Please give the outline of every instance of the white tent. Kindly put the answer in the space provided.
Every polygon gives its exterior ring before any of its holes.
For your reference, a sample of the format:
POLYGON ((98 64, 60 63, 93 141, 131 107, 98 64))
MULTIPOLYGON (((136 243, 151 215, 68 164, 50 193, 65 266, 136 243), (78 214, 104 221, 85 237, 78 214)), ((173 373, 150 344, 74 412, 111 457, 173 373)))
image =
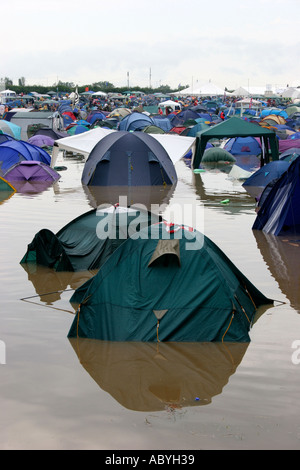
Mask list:
POLYGON ((92 96, 101 96, 106 97, 107 95, 107 93, 100 91, 93 93, 92 96))
POLYGON ((233 96, 242 97, 246 97, 250 95, 249 91, 248 91, 243 87, 239 86, 241 87, 239 87, 230 94, 233 96))
POLYGON ((289 87, 285 89, 287 90, 283 90, 282 97, 291 98, 295 99, 300 98, 300 88, 289 87))
POLYGON ((111 129, 96 128, 89 131, 84 132, 84 133, 62 138, 55 141, 53 148, 51 163, 52 169, 56 164, 57 157, 60 150, 64 150, 72 152, 81 154, 87 158, 89 154, 96 144, 104 137, 108 134, 115 131, 111 129))
POLYGON ((181 104, 178 102, 171 100, 165 100, 167 101, 160 102, 158 105, 158 107, 163 108, 171 107, 173 110, 173 111, 182 109, 181 108, 181 104))
POLYGON ((225 90, 216 85, 210 82, 204 84, 199 87, 189 87, 183 90, 172 93, 172 95, 181 96, 224 96, 225 90))
MULTIPOLYGON (((87 159, 94 146, 104 137, 112 132, 119 132, 112 129, 96 128, 86 132, 56 140, 53 149, 51 161, 51 167, 53 168, 56 164, 57 157, 60 150, 64 150, 81 154, 87 159)), ((190 150, 195 154, 196 138, 192 137, 167 134, 149 134, 158 141, 159 141, 166 151, 174 164, 178 161, 190 150)))
POLYGON ((12 90, 6 89, 7 90, 0 91, 0 94, 4 96, 15 96, 16 94, 16 92, 12 90))
POLYGON ((262 109, 262 102, 251 98, 246 98, 236 101, 235 106, 236 110, 240 110, 240 114, 242 117, 243 112, 249 109, 251 109, 255 111, 257 116, 258 115, 259 115, 262 109))

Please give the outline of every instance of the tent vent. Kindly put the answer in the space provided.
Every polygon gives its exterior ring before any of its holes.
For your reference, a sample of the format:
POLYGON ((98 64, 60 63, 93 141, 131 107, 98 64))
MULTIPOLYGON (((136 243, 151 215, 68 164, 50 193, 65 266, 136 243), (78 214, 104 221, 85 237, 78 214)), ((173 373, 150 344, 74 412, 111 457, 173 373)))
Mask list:
POLYGON ((100 160, 101 161, 110 161, 110 157, 111 153, 109 149, 102 157, 100 160))
POLYGON ((160 239, 157 244, 156 248, 151 257, 148 267, 156 266, 160 265, 165 266, 169 266, 174 260, 179 267, 181 265, 180 260, 180 247, 178 239, 166 240, 162 240, 160 239))

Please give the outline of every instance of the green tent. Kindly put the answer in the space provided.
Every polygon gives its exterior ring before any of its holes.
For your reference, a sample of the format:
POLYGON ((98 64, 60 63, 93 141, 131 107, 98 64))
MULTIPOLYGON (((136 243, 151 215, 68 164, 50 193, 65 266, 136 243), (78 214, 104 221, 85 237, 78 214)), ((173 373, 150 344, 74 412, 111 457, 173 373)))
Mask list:
POLYGON ((271 303, 232 263, 220 249, 209 239, 197 231, 161 222, 146 228, 126 240, 110 257, 102 266, 96 275, 77 289, 69 301, 73 304, 80 304, 69 332, 69 338, 76 337, 116 341, 200 341, 205 342, 216 341, 249 342, 249 330, 258 306, 271 303))
POLYGON ((4 178, 0 176, 0 191, 11 192, 16 192, 16 190, 9 181, 8 181, 4 178))
MULTIPOLYGON (((265 161, 267 164, 269 160, 268 148, 271 152, 272 160, 278 160, 279 156, 277 140, 276 134, 273 130, 261 127, 260 125, 249 122, 237 117, 232 117, 222 122, 211 127, 207 130, 201 133, 199 140, 199 144, 192 163, 193 168, 199 168, 207 143, 211 139, 218 139, 238 137, 246 137, 250 136, 255 137, 259 137, 263 143, 266 150, 265 161)), ((264 156, 262 156, 261 164, 264 165, 264 156)))
POLYGON ((130 230, 135 231, 137 223, 141 228, 157 222, 162 219, 155 214, 134 206, 128 208, 111 205, 89 211, 74 219, 55 234, 51 230, 45 229, 40 230, 28 246, 27 251, 20 262, 22 264, 32 263, 49 267, 57 271, 69 271, 73 272, 98 269, 114 251, 121 244, 130 236, 130 230))

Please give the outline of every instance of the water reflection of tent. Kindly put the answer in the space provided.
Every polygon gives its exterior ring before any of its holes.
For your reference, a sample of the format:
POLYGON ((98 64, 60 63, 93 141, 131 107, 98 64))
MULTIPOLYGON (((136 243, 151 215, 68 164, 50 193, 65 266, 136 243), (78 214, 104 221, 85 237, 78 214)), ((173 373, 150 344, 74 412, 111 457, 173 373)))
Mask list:
POLYGON ((80 305, 69 332, 69 337, 81 337, 117 341, 156 341, 159 327, 159 341, 250 341, 248 333, 256 311, 258 307, 271 302, 243 275, 214 243, 199 232, 179 226, 171 225, 162 222, 146 228, 128 238, 107 260, 94 278, 75 291, 70 301, 80 305))
POLYGON ((253 233, 258 247, 273 277, 277 282, 282 293, 289 299, 291 306, 300 312, 300 291, 299 287, 300 283, 300 269, 299 256, 300 244, 299 237, 295 239, 291 237, 279 237, 259 231, 254 230, 253 233))
MULTIPOLYGON (((193 185, 200 200, 204 202, 206 206, 212 206, 225 213, 238 215, 243 213, 244 210, 248 211, 250 207, 252 210, 254 206, 253 201, 243 188, 241 184, 235 184, 236 181, 228 178, 227 173, 222 167, 219 167, 214 170, 199 174, 193 175, 193 185), (228 204, 222 204, 223 199, 228 200, 228 204)), ((229 164, 229 171, 232 168, 229 164)))
POLYGON ((98 269, 109 257, 126 239, 135 226, 134 223, 139 224, 139 229, 159 221, 160 216, 141 209, 118 207, 112 206, 109 206, 89 211, 74 219, 61 229, 55 235, 51 230, 43 229, 38 232, 28 246, 27 250, 20 263, 25 264, 31 263, 50 267, 57 271, 77 271, 98 269))
POLYGON ((127 207, 136 204, 141 204, 149 210, 155 205, 160 206, 160 210, 169 203, 177 185, 175 184, 171 186, 163 185, 159 186, 92 186, 82 185, 84 191, 88 199, 91 206, 95 208, 102 204, 114 204, 118 203, 122 206, 127 207))
POLYGON ((248 343, 175 343, 162 343, 158 344, 135 342, 110 342, 78 338, 69 340, 79 359, 80 363, 101 389, 108 393, 122 406, 131 410, 148 412, 152 411, 171 410, 194 406, 198 406, 210 404, 213 397, 222 393, 230 378, 236 371, 244 356, 248 347, 248 343))
MULTIPOLYGON (((27 264, 21 264, 22 267, 26 272, 28 276, 28 280, 32 283, 36 293, 39 297, 39 300, 47 305, 51 305, 60 300, 63 292, 67 290, 68 287, 75 290, 96 274, 97 271, 90 270, 77 272, 58 272, 49 267, 29 263, 27 264)), ((29 301, 35 301, 35 296, 32 296, 25 298, 29 301)))
POLYGON ((17 192, 23 194, 39 194, 47 190, 52 187, 53 187, 54 182, 52 180, 46 181, 33 181, 21 180, 19 181, 14 181, 13 183, 17 192))

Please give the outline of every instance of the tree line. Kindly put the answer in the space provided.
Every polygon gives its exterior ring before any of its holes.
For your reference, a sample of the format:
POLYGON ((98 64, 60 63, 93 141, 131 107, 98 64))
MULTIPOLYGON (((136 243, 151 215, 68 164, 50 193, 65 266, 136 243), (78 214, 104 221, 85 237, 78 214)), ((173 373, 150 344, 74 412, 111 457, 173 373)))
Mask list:
MULTIPOLYGON (((0 83, 4 89, 10 89, 18 94, 22 93, 25 94, 29 93, 30 91, 34 91, 40 94, 46 94, 50 91, 58 93, 63 92, 70 93, 75 91, 77 85, 72 82, 65 82, 59 81, 51 86, 34 85, 28 86, 24 77, 18 78, 18 85, 13 85, 13 81, 7 77, 0 79, 0 83)), ((95 92, 100 91, 108 93, 124 93, 131 90, 143 92, 147 94, 159 93, 166 94, 179 90, 181 90, 188 87, 189 85, 180 86, 179 88, 173 89, 168 85, 161 85, 157 88, 136 86, 124 87, 116 87, 108 81, 101 81, 77 87, 78 89, 78 93, 82 93, 87 90, 91 90, 95 92)))

